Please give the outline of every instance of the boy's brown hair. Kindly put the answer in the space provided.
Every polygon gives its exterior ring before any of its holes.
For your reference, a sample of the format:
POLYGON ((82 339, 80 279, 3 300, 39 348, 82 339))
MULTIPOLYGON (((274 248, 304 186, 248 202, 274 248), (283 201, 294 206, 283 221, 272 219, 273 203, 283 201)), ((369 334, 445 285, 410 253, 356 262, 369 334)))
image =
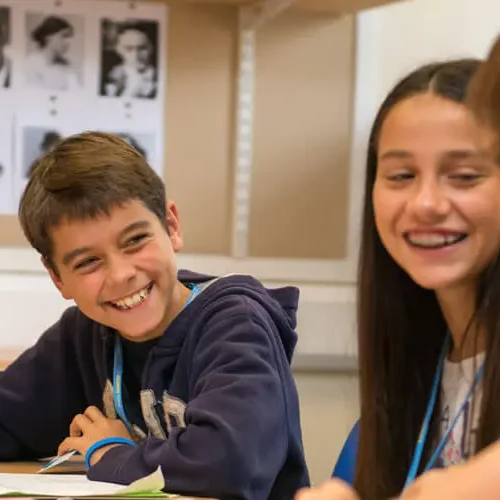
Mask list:
POLYGON ((55 270, 52 259, 51 229, 61 223, 63 219, 70 220, 80 220, 109 214, 110 209, 134 200, 140 201, 165 224, 166 218, 166 195, 163 181, 148 164, 144 156, 124 140, 113 134, 90 131, 68 137, 60 142, 52 151, 37 160, 33 167, 27 186, 21 198, 18 215, 23 231, 31 246, 37 250, 49 265, 55 270))
POLYGON ((470 83, 466 103, 479 120, 483 124, 492 129, 496 137, 496 159, 500 161, 500 57, 500 37, 498 37, 493 44, 486 59, 480 66, 476 74, 470 83))

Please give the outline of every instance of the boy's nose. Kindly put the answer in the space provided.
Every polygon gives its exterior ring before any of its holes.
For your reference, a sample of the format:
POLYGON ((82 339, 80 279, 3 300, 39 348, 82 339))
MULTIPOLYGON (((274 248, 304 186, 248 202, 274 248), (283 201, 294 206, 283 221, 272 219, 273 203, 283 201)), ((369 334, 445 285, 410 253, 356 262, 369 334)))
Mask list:
POLYGON ((134 278, 136 274, 135 266, 126 258, 115 258, 109 265, 108 279, 115 284, 121 284, 130 282, 134 278))

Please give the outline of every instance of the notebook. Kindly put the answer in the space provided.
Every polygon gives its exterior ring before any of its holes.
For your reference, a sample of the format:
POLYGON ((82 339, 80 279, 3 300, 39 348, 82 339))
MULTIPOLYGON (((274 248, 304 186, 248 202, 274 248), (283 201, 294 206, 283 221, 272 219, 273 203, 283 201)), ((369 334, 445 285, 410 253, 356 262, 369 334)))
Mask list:
POLYGON ((79 497, 101 497, 128 496, 178 498, 178 495, 168 495, 162 492, 165 485, 163 475, 159 467, 154 473, 138 480, 127 486, 101 482, 91 481, 84 475, 71 474, 63 475, 46 474, 0 473, 0 496, 24 496, 79 497))

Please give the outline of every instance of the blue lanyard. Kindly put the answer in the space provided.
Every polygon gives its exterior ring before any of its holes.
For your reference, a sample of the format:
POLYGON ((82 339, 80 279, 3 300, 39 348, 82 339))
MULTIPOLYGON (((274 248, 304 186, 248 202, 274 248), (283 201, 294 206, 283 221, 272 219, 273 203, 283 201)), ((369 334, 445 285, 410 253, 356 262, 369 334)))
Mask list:
MULTIPOLYGON (((405 483, 405 489, 413 482, 417 474, 429 428, 440 385, 443 368, 449 345, 449 335, 447 335, 440 356, 434 379, 430 397, 412 461, 405 483)), ((435 464, 448 440, 453 429, 464 410, 484 372, 484 362, 477 372, 469 390, 460 408, 434 452, 426 466, 424 472, 430 470, 435 464)))
MULTIPOLYGON (((113 374, 113 396, 115 409, 120 419, 126 426, 130 434, 132 434, 132 427, 126 415, 123 403, 122 389, 123 383, 123 356, 122 347, 119 335, 115 335, 114 355, 113 374)), ((184 306, 185 307, 189 305, 200 292, 199 288, 195 285, 191 288, 191 292, 184 306)))

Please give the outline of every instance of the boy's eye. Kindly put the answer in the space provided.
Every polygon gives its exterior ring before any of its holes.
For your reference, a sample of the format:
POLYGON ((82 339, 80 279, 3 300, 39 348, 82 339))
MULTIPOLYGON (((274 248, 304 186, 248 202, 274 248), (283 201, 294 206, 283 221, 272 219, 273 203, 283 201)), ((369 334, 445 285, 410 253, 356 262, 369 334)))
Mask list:
POLYGON ((88 257, 90 258, 83 259, 83 260, 76 263, 74 267, 75 270, 84 269, 89 267, 97 262, 97 258, 93 257, 88 257))
POLYGON ((132 237, 128 240, 127 241, 127 246, 133 246, 131 247, 138 245, 144 241, 149 235, 145 233, 141 233, 132 237))

